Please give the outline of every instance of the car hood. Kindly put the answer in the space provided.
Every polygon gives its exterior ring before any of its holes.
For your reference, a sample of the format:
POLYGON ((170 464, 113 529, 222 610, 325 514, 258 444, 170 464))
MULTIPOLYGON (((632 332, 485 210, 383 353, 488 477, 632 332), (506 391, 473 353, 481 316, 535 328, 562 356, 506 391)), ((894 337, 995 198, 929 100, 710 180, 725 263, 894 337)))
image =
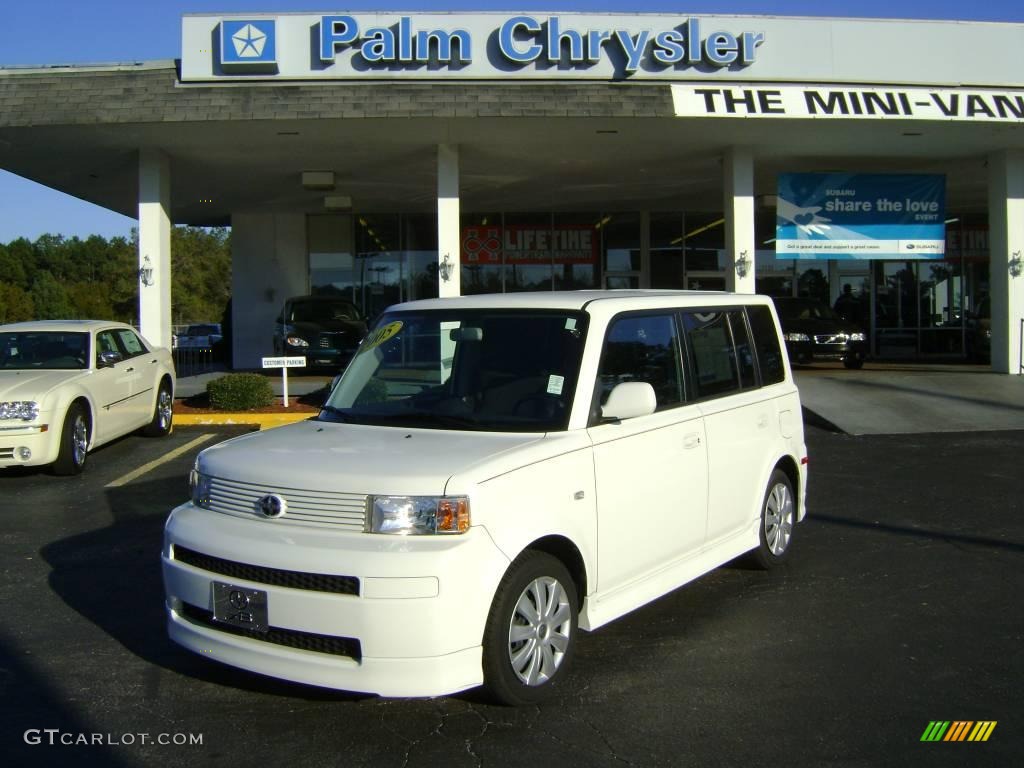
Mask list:
POLYGON ((856 333, 863 333, 863 329, 850 321, 814 318, 802 319, 779 319, 784 333, 792 333, 796 332, 815 335, 819 334, 856 333))
POLYGON ((316 322, 308 322, 296 321, 291 324, 294 331, 300 334, 314 335, 320 332, 346 332, 360 336, 364 334, 366 330, 366 325, 363 321, 347 320, 327 320, 316 322))
POLYGON ((438 495, 446 492, 449 479, 458 473, 466 483, 480 482, 537 459, 535 450, 528 449, 545 441, 542 434, 493 433, 383 427, 311 420, 239 437, 204 450, 199 457, 199 470, 211 476, 276 489, 299 489, 361 494, 438 495))
POLYGON ((81 370, 0 370, 0 401, 15 401, 38 400, 50 391, 56 387, 87 375, 89 371, 81 370))

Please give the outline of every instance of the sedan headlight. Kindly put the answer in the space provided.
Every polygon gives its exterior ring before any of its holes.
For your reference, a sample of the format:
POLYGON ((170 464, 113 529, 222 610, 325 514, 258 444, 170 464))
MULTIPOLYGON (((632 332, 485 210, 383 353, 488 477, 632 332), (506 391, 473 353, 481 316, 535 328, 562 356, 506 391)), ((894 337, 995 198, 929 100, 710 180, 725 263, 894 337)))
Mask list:
POLYGON ((809 335, 802 333, 784 333, 784 341, 795 342, 806 342, 810 340, 809 335))
POLYGON ((865 333, 856 332, 849 335, 849 340, 852 341, 862 342, 865 341, 865 333))
POLYGON ((39 404, 35 401, 4 401, 0 403, 0 419, 19 419, 25 421, 32 421, 39 415, 39 404))
POLYGON ((296 336, 289 336, 286 338, 286 342, 289 346, 300 347, 308 347, 309 344, 306 340, 296 336))
POLYGON ((461 534, 470 528, 470 510, 468 498, 463 496, 440 497, 406 496, 371 496, 368 501, 370 506, 370 532, 375 533, 405 535, 436 534, 461 534))
POLYGON ((210 498, 211 478, 195 469, 192 469, 189 475, 189 482, 191 494, 191 500, 194 506, 206 509, 210 509, 210 498))

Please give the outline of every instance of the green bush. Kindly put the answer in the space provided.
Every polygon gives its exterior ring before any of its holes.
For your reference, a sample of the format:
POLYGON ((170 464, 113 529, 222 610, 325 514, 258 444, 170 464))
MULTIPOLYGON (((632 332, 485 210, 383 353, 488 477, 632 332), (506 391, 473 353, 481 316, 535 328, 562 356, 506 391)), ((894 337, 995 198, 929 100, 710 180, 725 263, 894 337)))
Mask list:
POLYGON ((235 411, 268 406, 274 403, 274 394, 269 380, 262 375, 249 373, 236 373, 223 376, 208 382, 206 389, 211 406, 218 409, 235 411))

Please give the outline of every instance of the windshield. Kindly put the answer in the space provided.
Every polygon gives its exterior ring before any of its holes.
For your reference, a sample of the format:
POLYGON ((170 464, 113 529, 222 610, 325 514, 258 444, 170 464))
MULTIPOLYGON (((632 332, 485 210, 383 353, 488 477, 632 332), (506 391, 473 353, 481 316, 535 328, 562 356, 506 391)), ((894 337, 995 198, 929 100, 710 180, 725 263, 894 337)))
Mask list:
POLYGON ((802 299, 798 298, 788 299, 777 299, 775 301, 780 318, 791 320, 824 319, 829 320, 838 320, 842 319, 833 309, 822 303, 811 299, 802 299))
POLYGON ((288 322, 321 322, 333 320, 359 320, 361 315, 353 303, 341 300, 334 301, 330 300, 308 300, 292 303, 288 318, 288 322))
POLYGON ((367 336, 319 415, 321 420, 424 428, 538 432, 566 429, 586 336, 587 316, 580 312, 525 310, 458 310, 385 314, 367 336))
POLYGON ((0 333, 0 368, 20 370, 51 370, 84 369, 88 367, 89 334, 76 332, 49 332, 27 331, 0 333))

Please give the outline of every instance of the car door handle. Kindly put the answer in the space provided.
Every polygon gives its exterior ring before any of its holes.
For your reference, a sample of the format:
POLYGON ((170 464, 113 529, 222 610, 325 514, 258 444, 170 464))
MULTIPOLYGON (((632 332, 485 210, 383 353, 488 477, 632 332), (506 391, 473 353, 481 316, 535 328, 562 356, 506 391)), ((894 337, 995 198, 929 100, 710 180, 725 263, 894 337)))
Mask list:
POLYGON ((696 448, 701 442, 700 436, 696 433, 690 433, 685 436, 683 443, 685 449, 689 449, 696 448))
POLYGON ((134 367, 130 367, 126 369, 126 372, 134 372, 134 367))

